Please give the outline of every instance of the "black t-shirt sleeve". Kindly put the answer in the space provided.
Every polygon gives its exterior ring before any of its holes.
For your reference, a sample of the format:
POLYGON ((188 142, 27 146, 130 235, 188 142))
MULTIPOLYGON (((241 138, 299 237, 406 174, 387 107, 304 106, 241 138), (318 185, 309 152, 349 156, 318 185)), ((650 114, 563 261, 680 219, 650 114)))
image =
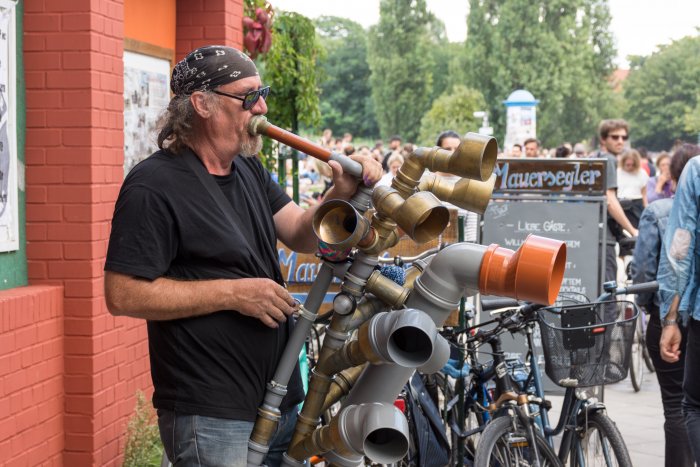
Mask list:
POLYGON ((124 189, 117 200, 107 254, 105 270, 122 273, 153 280, 165 274, 177 252, 178 243, 172 215, 165 200, 161 196, 145 186, 135 185, 124 189))

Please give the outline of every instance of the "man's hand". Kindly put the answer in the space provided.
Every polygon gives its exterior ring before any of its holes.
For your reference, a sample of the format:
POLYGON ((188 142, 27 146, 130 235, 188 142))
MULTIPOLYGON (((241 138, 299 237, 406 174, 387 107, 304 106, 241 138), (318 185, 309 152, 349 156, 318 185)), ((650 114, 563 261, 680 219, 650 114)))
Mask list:
POLYGON ((298 304, 286 289, 270 279, 252 278, 250 279, 236 279, 232 281, 233 291, 233 298, 231 308, 245 315, 259 319, 268 327, 277 328, 280 323, 286 322, 288 316, 297 310, 298 304))
POLYGON ((660 342, 660 355, 663 360, 669 363, 674 363, 678 361, 680 356, 680 347, 682 336, 678 325, 668 325, 663 327, 660 342))
MULTIPOLYGON (((358 181, 354 176, 344 173, 340 164, 335 161, 330 161, 329 164, 333 173, 333 184, 334 182, 332 197, 342 199, 348 199, 352 197, 357 189, 358 181)), ((363 169, 362 174, 362 180, 366 186, 372 186, 383 176, 383 170, 381 164, 371 157, 355 154, 348 157, 361 164, 363 169)))

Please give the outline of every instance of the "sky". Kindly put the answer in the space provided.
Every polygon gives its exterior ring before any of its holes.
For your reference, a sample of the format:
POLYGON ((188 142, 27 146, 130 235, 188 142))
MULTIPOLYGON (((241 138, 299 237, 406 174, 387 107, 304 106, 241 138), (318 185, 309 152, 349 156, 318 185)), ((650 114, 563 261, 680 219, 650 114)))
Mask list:
MULTIPOLYGON (((700 27, 700 0, 608 0, 612 17, 611 29, 615 38, 618 52, 616 63, 620 68, 627 68, 627 55, 648 55, 654 52, 658 44, 667 44, 688 35, 698 35, 696 28, 700 27)), ((270 0, 273 7, 288 11, 294 11, 313 19, 319 16, 328 15, 349 18, 367 27, 378 22, 379 12, 379 0, 270 0)), ((445 23, 449 41, 464 41, 466 37, 466 18, 468 7, 468 0, 427 0, 428 8, 445 23)))

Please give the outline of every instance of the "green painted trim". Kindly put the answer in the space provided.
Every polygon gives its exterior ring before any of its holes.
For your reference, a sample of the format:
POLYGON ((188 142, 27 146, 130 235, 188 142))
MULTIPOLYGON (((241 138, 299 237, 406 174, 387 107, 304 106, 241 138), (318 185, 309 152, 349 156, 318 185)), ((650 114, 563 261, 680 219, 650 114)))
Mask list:
MULTIPOLYGON (((12 252, 0 253, 0 290, 3 290, 28 285, 26 248, 26 198, 24 190, 19 190, 19 250, 12 252)), ((17 149, 20 165, 24 168, 25 158, 26 126, 26 104, 24 78, 23 55, 23 2, 16 3, 16 49, 17 101, 17 149)))

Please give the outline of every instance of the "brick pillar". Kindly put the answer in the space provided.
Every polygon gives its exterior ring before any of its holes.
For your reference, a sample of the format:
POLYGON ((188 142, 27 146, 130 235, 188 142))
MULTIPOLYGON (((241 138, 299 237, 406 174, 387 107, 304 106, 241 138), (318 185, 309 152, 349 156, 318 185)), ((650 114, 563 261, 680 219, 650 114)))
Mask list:
POLYGON ((225 45, 241 49, 243 41, 242 19, 243 15, 243 0, 177 0, 176 60, 179 60, 196 47, 215 44, 220 45, 225 45))
POLYGON ((25 0, 24 48, 27 113, 26 179, 27 185, 27 253, 30 284, 58 284, 64 287, 64 420, 65 446, 63 461, 64 465, 118 465, 123 451, 126 421, 133 411, 135 390, 150 387, 145 324, 141 321, 112 317, 106 310, 103 292, 103 268, 113 207, 123 176, 123 0, 25 0))

